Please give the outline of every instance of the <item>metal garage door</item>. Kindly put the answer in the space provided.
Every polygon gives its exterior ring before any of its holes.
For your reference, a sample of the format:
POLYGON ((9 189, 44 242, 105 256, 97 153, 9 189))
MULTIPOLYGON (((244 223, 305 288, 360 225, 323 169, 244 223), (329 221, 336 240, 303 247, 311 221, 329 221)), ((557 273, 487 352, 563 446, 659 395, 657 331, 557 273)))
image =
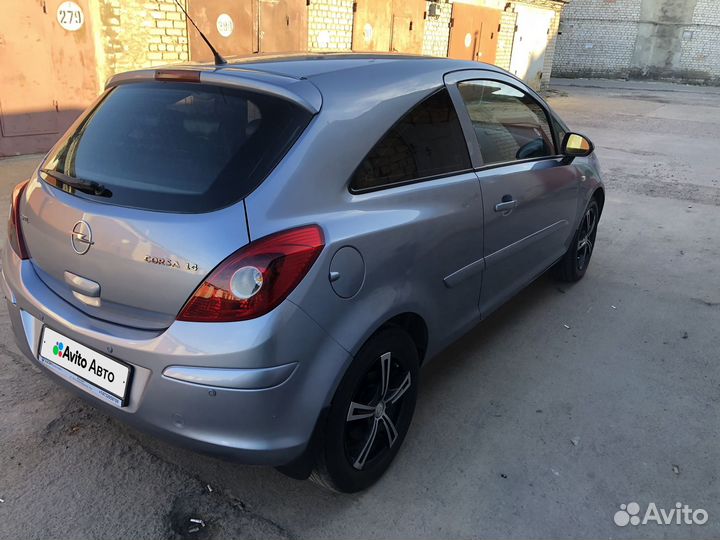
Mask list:
POLYGON ((393 3, 393 26, 390 50, 396 52, 415 54, 421 54, 422 50, 425 15, 425 0, 395 0, 393 3))
MULTIPOLYGON (((232 2, 227 0, 194 0, 188 3, 188 13, 198 26, 222 55, 241 55, 250 54, 257 51, 257 32, 254 21, 257 17, 257 3, 253 1, 232 2)), ((194 61, 212 61, 213 55, 192 24, 188 24, 190 51, 190 58, 194 61)))
POLYGON ((424 22, 425 0, 396 0, 392 2, 385 0, 359 0, 354 4, 353 39, 352 47, 354 51, 389 51, 416 54, 421 54, 424 28, 424 22))
POLYGON ((516 31, 513 46, 510 70, 513 74, 522 79, 535 88, 539 88, 542 80, 545 55, 551 25, 555 15, 554 11, 530 6, 516 5, 517 14, 516 31))
POLYGON ((493 64, 495 62, 497 47, 497 41, 500 25, 501 11, 494 9, 465 4, 454 3, 453 6, 448 57, 457 59, 477 61, 493 64))
POLYGON ((384 0, 358 0, 354 5, 354 11, 352 50, 357 51, 389 51, 391 45, 392 23, 392 2, 384 0))
POLYGON ((90 21, 88 17, 87 0, 31 2, 27 0, 4 0, 7 4, 0 18, 0 62, 2 77, 0 88, 0 156, 47 151, 99 91, 98 78, 95 68, 95 53, 90 21))
MULTIPOLYGON (((245 55, 260 52, 292 52, 305 51, 307 47, 307 0, 192 0, 189 4, 189 14, 223 56, 245 55)), ((188 25, 190 38, 190 49, 191 59, 199 61, 212 61, 212 55, 208 48, 192 25, 188 25)))
POLYGON ((307 50, 307 0, 260 0, 259 21, 259 52, 280 52, 303 51, 307 50))

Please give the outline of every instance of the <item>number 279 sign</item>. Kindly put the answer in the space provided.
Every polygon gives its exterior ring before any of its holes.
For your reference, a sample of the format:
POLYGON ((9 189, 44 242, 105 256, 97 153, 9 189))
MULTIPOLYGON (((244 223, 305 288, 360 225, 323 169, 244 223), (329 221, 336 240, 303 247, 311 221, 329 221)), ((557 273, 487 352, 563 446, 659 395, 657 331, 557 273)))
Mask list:
POLYGON ((57 19, 60 25, 65 29, 69 31, 75 31, 81 28, 84 22, 84 15, 81 7, 76 3, 71 1, 67 1, 60 4, 57 11, 57 19))

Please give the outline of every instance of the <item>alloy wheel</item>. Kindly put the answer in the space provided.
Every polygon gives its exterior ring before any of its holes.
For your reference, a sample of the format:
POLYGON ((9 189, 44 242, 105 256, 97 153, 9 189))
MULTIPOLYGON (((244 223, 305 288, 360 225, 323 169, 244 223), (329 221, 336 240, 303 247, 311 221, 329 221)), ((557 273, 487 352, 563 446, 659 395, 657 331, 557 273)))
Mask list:
POLYGON ((584 215, 580 225, 579 237, 576 250, 576 266, 578 271, 582 272, 589 262, 592 252, 594 246, 595 234, 597 223, 597 205, 591 204, 584 215))
POLYGON ((373 363, 357 386, 347 412, 344 442, 346 456, 355 470, 362 470, 380 459, 396 444, 399 435, 396 426, 404 404, 404 396, 413 383, 410 372, 401 365, 393 356, 391 352, 385 352, 373 363))

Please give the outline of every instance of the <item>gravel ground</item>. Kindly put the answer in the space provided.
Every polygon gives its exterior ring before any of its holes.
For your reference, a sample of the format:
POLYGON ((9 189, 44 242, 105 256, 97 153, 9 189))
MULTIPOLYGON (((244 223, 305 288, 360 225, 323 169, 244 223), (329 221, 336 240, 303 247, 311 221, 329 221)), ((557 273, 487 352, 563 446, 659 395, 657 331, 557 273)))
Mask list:
MULTIPOLYGON (((720 471, 718 329, 720 325, 720 179, 717 143, 720 138, 720 94, 718 89, 662 84, 603 81, 554 81, 549 100, 572 128, 586 134, 597 144, 609 191, 591 267, 584 281, 569 287, 543 277, 440 356, 424 372, 416 418, 398 460, 377 486, 362 494, 346 496, 327 493, 308 482, 293 481, 271 469, 247 467, 199 455, 166 444, 112 420, 52 382, 16 351, 5 309, 0 307, 0 524, 0 538, 431 538, 438 537, 717 538, 720 534, 720 471), (706 525, 614 525, 613 514, 630 501, 671 510, 678 501, 709 513, 706 525), (190 518, 203 519, 207 527, 190 533, 190 518)), ((0 204, 6 209, 12 185, 31 171, 38 157, 0 160, 0 204)))

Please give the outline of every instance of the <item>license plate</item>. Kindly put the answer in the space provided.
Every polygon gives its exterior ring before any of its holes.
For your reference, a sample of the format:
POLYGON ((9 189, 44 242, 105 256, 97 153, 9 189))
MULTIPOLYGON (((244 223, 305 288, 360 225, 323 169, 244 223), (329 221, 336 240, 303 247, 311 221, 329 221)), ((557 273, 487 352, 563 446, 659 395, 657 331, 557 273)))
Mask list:
POLYGON ((78 384, 83 388, 94 395, 119 407, 126 405, 128 391, 132 370, 130 366, 101 354, 47 327, 43 331, 40 348, 39 360, 62 377, 78 384))

